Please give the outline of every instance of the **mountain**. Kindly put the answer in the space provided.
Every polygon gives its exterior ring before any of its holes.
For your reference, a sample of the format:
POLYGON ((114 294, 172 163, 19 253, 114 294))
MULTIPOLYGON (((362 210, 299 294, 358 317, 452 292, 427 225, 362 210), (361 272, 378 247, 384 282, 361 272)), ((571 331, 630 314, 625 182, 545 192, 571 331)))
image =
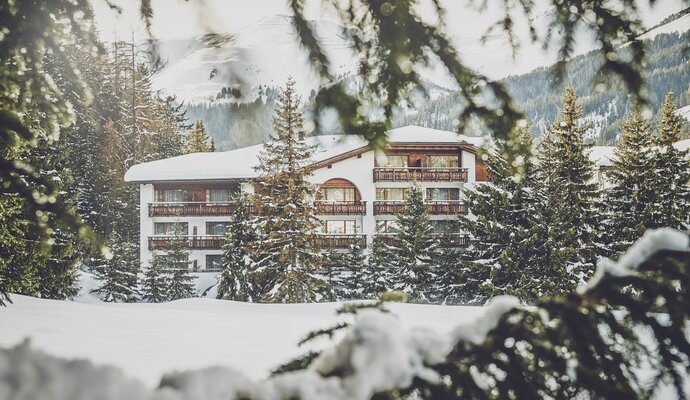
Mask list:
MULTIPOLYGON (((225 87, 238 89, 245 95, 242 101, 253 101, 258 94, 258 86, 281 86, 291 74, 298 84, 300 92, 307 94, 312 89, 316 87, 317 77, 309 65, 306 53, 300 49, 297 36, 292 25, 292 17, 279 15, 267 18, 227 35, 228 40, 216 46, 206 46, 202 37, 161 41, 156 44, 158 52, 167 64, 154 80, 155 88, 176 96, 188 103, 215 100, 217 94, 225 87)), ((320 43, 332 61, 331 71, 335 76, 355 71, 356 65, 347 37, 347 31, 339 25, 324 21, 310 21, 320 43)))
MULTIPOLYGON (((690 61, 687 55, 687 45, 690 41, 690 8, 671 17, 641 36, 644 41, 647 52, 647 61, 642 72, 648 85, 648 96, 651 109, 656 113, 667 91, 673 91, 682 106, 690 104, 690 61)), ((594 85, 596 73, 603 61, 595 50, 573 58, 567 62, 564 83, 574 86, 583 103, 584 120, 592 125, 588 133, 588 141, 599 144, 614 144, 621 121, 630 104, 630 97, 620 80, 613 79, 605 86, 594 85)), ((510 76, 502 80, 515 101, 527 117, 536 136, 543 135, 548 124, 556 118, 563 88, 555 85, 551 71, 553 66, 538 68, 526 74, 510 76)), ((415 113, 397 116, 396 126, 415 124, 440 129, 451 130, 455 128, 454 116, 458 116, 462 107, 456 92, 423 104, 415 113)), ((465 134, 482 134, 478 126, 476 131, 465 134)), ((625 48, 621 48, 621 54, 625 56, 625 48)))

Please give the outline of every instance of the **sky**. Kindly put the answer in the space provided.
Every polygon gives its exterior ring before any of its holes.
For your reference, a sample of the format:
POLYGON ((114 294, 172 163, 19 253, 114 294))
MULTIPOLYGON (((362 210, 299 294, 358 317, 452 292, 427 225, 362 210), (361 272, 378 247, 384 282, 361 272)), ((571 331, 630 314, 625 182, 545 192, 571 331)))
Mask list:
MULTIPOLYGON (((154 10, 153 33, 158 39, 168 39, 195 36, 211 31, 222 32, 231 32, 251 24, 263 18, 281 14, 290 14, 286 0, 152 0, 154 10)), ((146 38, 146 33, 139 17, 138 6, 139 0, 110 0, 124 9, 120 16, 107 6, 106 0, 92 0, 98 26, 104 40, 109 41, 116 37, 130 37, 132 30, 138 38, 146 38)), ((478 36, 476 32, 483 32, 489 24, 500 15, 492 5, 500 4, 498 0, 490 1, 489 9, 485 12, 479 12, 466 5, 472 1, 450 0, 441 0, 448 12, 448 29, 451 35, 478 36)), ((682 0, 657 0, 656 5, 650 8, 640 0, 641 14, 647 26, 651 26, 670 14, 681 10, 686 7, 682 0)), ((332 8, 328 7, 329 1, 306 0, 306 14, 311 19, 319 19, 337 22, 332 8)), ((423 16, 432 14, 429 0, 422 0, 420 10, 423 16)), ((537 0, 537 8, 545 1, 537 0)))
MULTIPOLYGON (((481 12, 470 6, 480 0, 440 0, 447 10, 446 21, 446 30, 464 62, 470 67, 492 79, 499 79, 509 75, 525 73, 537 67, 553 64, 558 59, 557 46, 544 50, 539 43, 530 43, 525 17, 516 17, 516 36, 523 39, 518 52, 514 58, 505 35, 501 34, 492 35, 485 45, 478 40, 493 23, 503 15, 498 7, 504 0, 488 0, 488 8, 481 12)), ((291 15, 286 0, 152 0, 154 11, 152 30, 154 38, 164 40, 196 37, 208 32, 227 33, 238 33, 239 37, 248 32, 256 36, 261 36, 257 30, 264 26, 258 22, 279 15, 291 15)), ((92 0, 97 24, 103 40, 111 41, 116 38, 129 40, 133 33, 139 42, 148 38, 139 14, 139 0, 109 0, 123 8, 121 16, 108 7, 106 0, 92 0)), ((186 62, 159 79, 158 89, 167 89, 185 98, 199 96, 201 86, 208 85, 208 70, 199 71, 193 68, 186 70, 195 58, 189 56, 186 62), (192 89, 187 96, 180 86, 180 82, 192 89), (196 78, 186 80, 182 79, 185 71, 196 78)), ((646 26, 651 27, 667 16, 686 7, 684 0, 656 0, 656 5, 650 9, 646 1, 638 0, 641 15, 646 26)), ((345 2, 351 0, 305 0, 305 14, 308 19, 339 23, 337 16, 331 5, 332 2, 345 2)), ((454 88, 454 82, 443 68, 435 65, 422 75, 436 83, 449 88, 454 88)), ((596 45, 591 33, 583 30, 577 36, 573 55, 581 54, 593 49, 596 45)), ((283 57, 296 57, 276 53, 254 66, 263 70, 280 69, 290 64, 279 60, 283 57)), ((434 22, 435 13, 430 0, 419 0, 418 13, 429 22, 434 22)), ((255 49, 267 50, 280 45, 281 39, 269 35, 269 42, 249 38, 255 49)), ((539 25, 539 17, 547 12, 551 0, 535 0, 535 25, 539 25)), ((282 46, 275 51, 290 52, 295 51, 292 47, 282 46)), ((209 60, 200 59, 195 62, 200 64, 209 60)), ((208 89, 214 92, 217 88, 208 89)))

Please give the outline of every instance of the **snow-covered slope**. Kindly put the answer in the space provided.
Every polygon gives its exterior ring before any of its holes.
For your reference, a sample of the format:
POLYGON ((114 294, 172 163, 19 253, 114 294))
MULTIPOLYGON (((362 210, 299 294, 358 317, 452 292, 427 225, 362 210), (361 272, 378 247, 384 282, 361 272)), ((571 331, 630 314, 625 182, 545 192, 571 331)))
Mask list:
MULTIPOLYGON (((131 377, 137 378, 152 386, 157 385, 163 373, 175 370, 197 369, 212 366, 236 367, 252 379, 265 378, 271 369, 306 351, 296 345, 310 330, 329 327, 337 321, 335 310, 340 305, 332 303, 283 305, 277 304, 254 304, 208 299, 190 299, 161 304, 119 304, 107 303, 91 304, 41 299, 14 295, 12 304, 0 311, 0 347, 14 346, 27 338, 31 339, 32 346, 53 355, 69 358, 86 358, 98 364, 108 364, 120 367, 131 377)), ((434 306, 429 305, 391 304, 390 308, 405 326, 424 326, 445 334, 461 323, 475 318, 482 310, 478 307, 434 306)))
MULTIPOLYGON (((306 53, 299 48, 297 35, 292 25, 291 17, 279 15, 265 18, 257 23, 232 33, 232 39, 216 47, 206 47, 198 37, 185 40, 172 40, 159 42, 157 46, 162 58, 167 61, 167 66, 159 73, 154 82, 155 88, 177 96, 188 101, 197 101, 214 97, 224 87, 238 87, 251 98, 259 85, 282 86, 290 74, 294 77, 301 93, 308 93, 310 89, 316 87, 317 77, 309 65, 306 53)), ((335 75, 347 73, 355 70, 355 62, 343 27, 329 22, 321 21, 313 21, 312 23, 320 43, 332 61, 331 72, 335 75)))

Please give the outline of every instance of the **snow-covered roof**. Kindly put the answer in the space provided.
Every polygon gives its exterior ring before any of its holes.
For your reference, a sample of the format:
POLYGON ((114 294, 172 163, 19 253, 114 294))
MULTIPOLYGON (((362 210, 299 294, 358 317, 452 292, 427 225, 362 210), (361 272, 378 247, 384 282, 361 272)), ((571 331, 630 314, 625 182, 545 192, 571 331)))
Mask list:
MULTIPOLYGON (((258 156, 263 146, 260 144, 234 150, 222 152, 195 153, 139 164, 131 167, 125 175, 125 182, 181 181, 192 180, 214 180, 245 179, 254 178, 258 175, 254 168, 258 163, 258 156)), ((480 137, 471 137, 452 132, 416 126, 407 126, 388 131, 390 144, 465 143, 476 146, 482 145, 485 140, 480 137)), ((331 135, 310 137, 306 139, 308 144, 317 146, 312 158, 315 164, 349 152, 364 148, 368 145, 367 141, 359 136, 347 135, 331 135)))
POLYGON ((614 151, 616 147, 612 146, 592 146, 589 155, 590 160, 600 167, 608 167, 612 165, 612 161, 614 157, 614 151))

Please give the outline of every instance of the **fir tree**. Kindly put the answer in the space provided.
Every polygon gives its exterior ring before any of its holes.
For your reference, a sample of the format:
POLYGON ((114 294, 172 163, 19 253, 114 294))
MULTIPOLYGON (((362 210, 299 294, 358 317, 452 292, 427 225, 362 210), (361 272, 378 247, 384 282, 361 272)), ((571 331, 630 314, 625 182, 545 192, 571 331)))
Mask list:
POLYGON ((197 121, 194 126, 190 131, 187 138, 187 143, 186 147, 187 153, 202 152, 209 152, 214 151, 214 146, 213 142, 209 143, 209 138, 207 134, 202 121, 197 121))
POLYGON ((230 220, 225 237, 225 244, 223 248, 223 270, 220 276, 218 298, 239 301, 255 301, 252 282, 253 262, 251 258, 251 247, 257 239, 254 226, 254 219, 250 211, 250 197, 245 194, 239 194, 231 199, 231 204, 235 210, 230 220))
POLYGON ((394 266, 392 261, 393 259, 392 248, 385 243, 385 236, 381 232, 378 228, 373 239, 372 244, 371 251, 367 260, 365 269, 362 272, 363 290, 363 297, 369 299, 374 299, 391 288, 389 282, 392 282, 394 278, 392 271, 394 266))
MULTIPOLYGON (((523 161, 519 166, 511 165, 506 157, 507 149, 515 145, 511 142, 496 140, 494 149, 486 155, 486 167, 490 177, 490 183, 464 191, 466 201, 475 218, 460 216, 460 228, 472 235, 471 247, 462 255, 460 280, 454 285, 451 274, 448 296, 452 301, 482 303, 495 295, 512 294, 526 301, 532 301, 542 295, 559 293, 564 290, 560 286, 566 278, 565 264, 554 264, 548 235, 552 233, 544 222, 548 210, 541 206, 544 201, 538 189, 535 159, 531 152, 532 142, 528 126, 523 126, 511 135, 530 151, 523 155, 523 161)), ((553 144, 550 137, 545 139, 545 143, 553 144)), ((544 164, 548 165, 553 160, 547 159, 544 164)))
POLYGON ((310 162, 313 149, 304 142, 303 120, 299 98, 295 91, 295 82, 290 78, 279 96, 279 105, 273 120, 274 132, 269 142, 265 143, 259 156, 260 164, 257 168, 260 176, 256 183, 257 194, 254 203, 258 216, 258 228, 261 235, 253 254, 256 264, 255 282, 264 302, 308 302, 322 299, 327 290, 327 283, 312 273, 320 266, 323 258, 315 245, 315 232, 320 222, 315 216, 313 202, 315 188, 306 178, 310 172, 306 168, 310 162))
POLYGON ((428 300, 434 290, 433 285, 435 272, 431 261, 437 249, 438 244, 434 236, 422 190, 418 185, 413 185, 410 189, 405 204, 405 210, 397 216, 398 232, 395 236, 393 253, 397 278, 394 284, 394 289, 406 291, 414 300, 428 300))
POLYGON ((677 105, 672 93, 666 95, 657 119, 657 128, 658 134, 654 155, 656 160, 655 177, 656 182, 653 187, 657 197, 657 205, 654 211, 654 221, 661 227, 668 227, 678 229, 687 229, 690 225, 690 162, 688 158, 688 150, 680 151, 673 145, 679 140, 682 127, 684 123, 683 117, 675 113, 677 105))
POLYGON ((166 257, 154 252, 149 267, 145 269, 142 284, 142 295, 143 299, 151 303, 158 303, 168 301, 168 291, 169 281, 168 270, 166 264, 166 257))
POLYGON ((190 271, 189 251, 188 246, 187 239, 183 236, 176 233, 173 239, 166 250, 165 261, 169 276, 168 295, 168 300, 174 300, 194 297, 195 293, 194 277, 190 271))
POLYGON ((546 203, 542 209, 547 214, 543 216, 543 222, 549 224, 549 237, 558 243, 555 247, 559 253, 556 258, 566 258, 566 267, 570 276, 567 285, 573 287, 582 282, 593 273, 595 261, 600 252, 597 234, 600 222, 599 203, 599 193, 594 179, 594 166, 588 155, 588 149, 583 137, 589 126, 579 124, 579 120, 582 116, 582 108, 572 87, 567 87, 563 99, 563 108, 560 113, 561 119, 551 124, 548 129, 547 138, 540 154, 540 180, 546 203))
POLYGON ((356 299, 362 299, 365 292, 364 271, 367 266, 363 248, 360 244, 356 243, 348 247, 347 252, 332 252, 327 255, 325 265, 325 275, 331 287, 331 291, 329 301, 336 301, 356 299))
POLYGON ((655 171, 654 154, 652 150, 653 142, 653 136, 650 124, 644 119, 640 106, 636 103, 622 125, 619 143, 615 151, 611 169, 607 176, 611 184, 606 193, 606 216, 603 222, 603 231, 612 256, 616 256, 625 249, 648 229, 657 226, 654 214, 659 205, 656 201, 655 186, 655 171))
POLYGON ((134 243, 128 242, 114 234, 108 241, 111 253, 111 257, 105 261, 105 263, 95 269, 95 276, 101 282, 100 286, 92 291, 102 297, 103 301, 110 302, 129 302, 134 301, 137 295, 137 288, 139 265, 138 248, 134 243))

